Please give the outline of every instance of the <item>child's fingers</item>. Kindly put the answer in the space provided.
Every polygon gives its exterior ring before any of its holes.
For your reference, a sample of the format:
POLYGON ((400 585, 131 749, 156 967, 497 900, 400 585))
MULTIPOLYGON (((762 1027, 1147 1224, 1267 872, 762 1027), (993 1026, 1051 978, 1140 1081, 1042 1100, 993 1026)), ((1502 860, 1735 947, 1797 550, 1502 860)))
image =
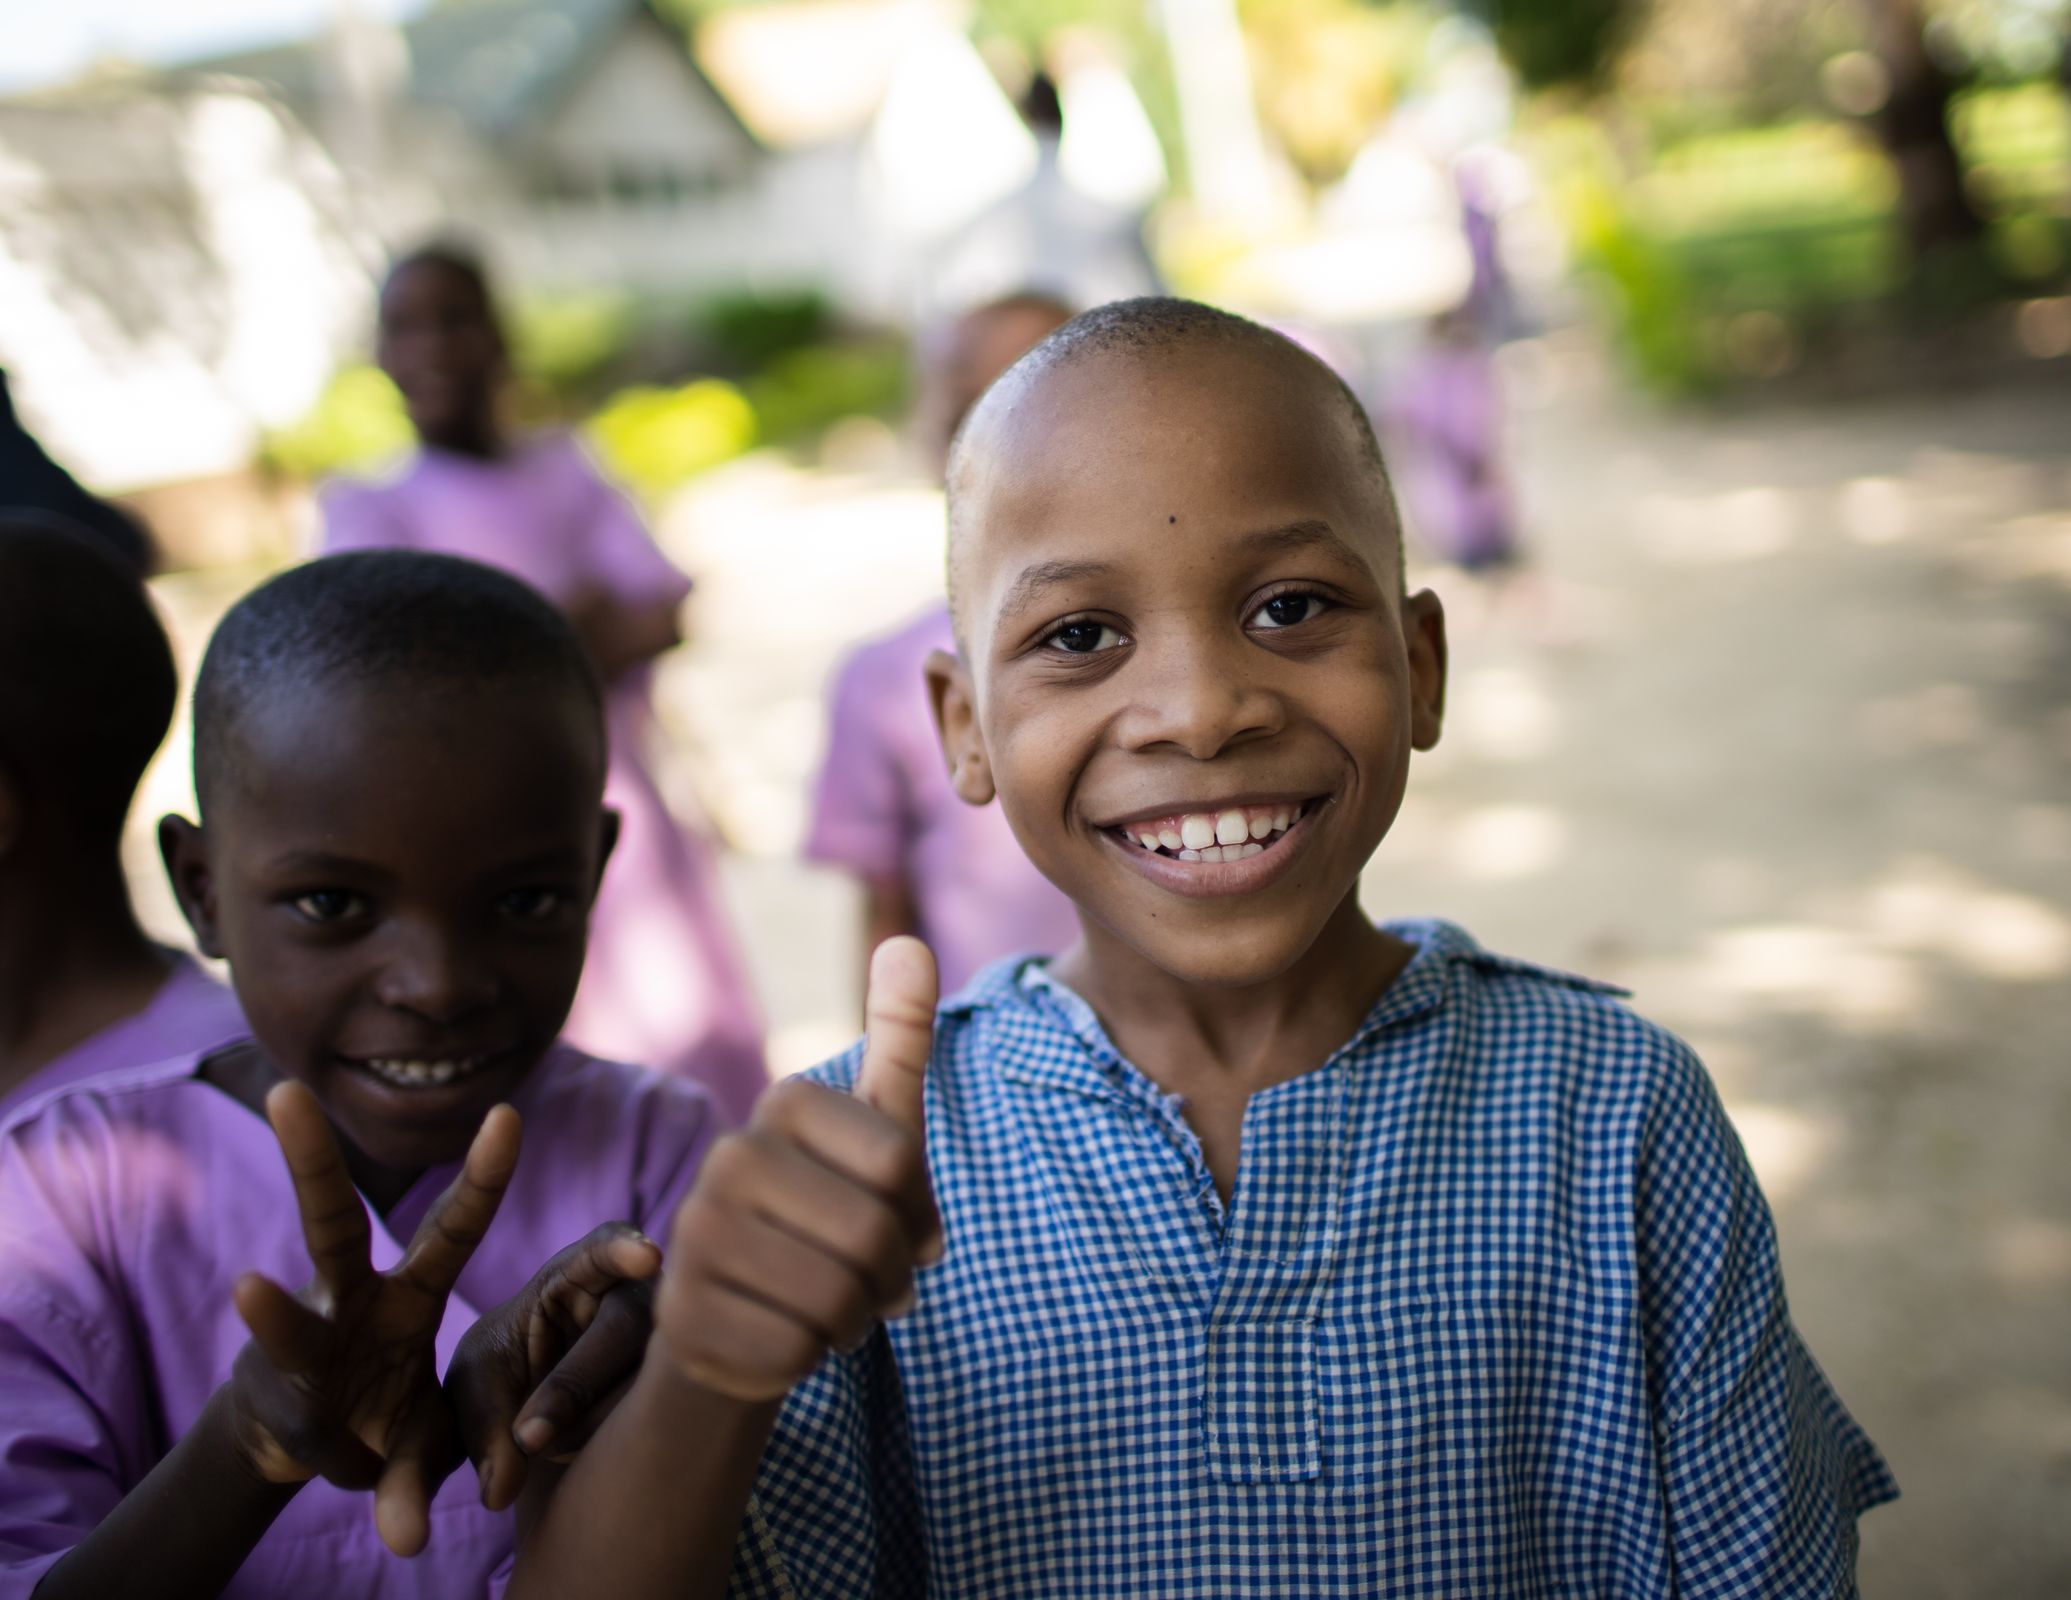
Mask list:
POLYGON ((925 1075, 932 1048, 938 981, 933 953, 918 938, 899 936, 883 941, 872 954, 865 1002, 866 1042, 856 1088, 856 1096, 893 1119, 918 1137, 924 1132, 923 1112, 925 1075))
MULTIPOLYGON (((917 1261, 927 1266, 940 1256, 941 1227, 925 1164, 924 1139, 862 1101, 795 1079, 775 1087, 764 1097, 753 1127, 737 1139, 753 1146, 757 1156, 784 1167, 783 1178, 762 1177, 753 1185, 757 1194, 767 1196, 807 1183, 830 1219, 860 1203, 858 1196, 826 1184, 846 1181, 891 1202, 905 1221, 907 1239, 917 1261), (825 1181, 813 1181, 798 1168, 805 1157, 826 1170, 825 1181)), ((723 1161, 727 1144, 713 1154, 723 1161)))
MULTIPOLYGON (((911 1272, 933 1217, 915 1212, 913 1195, 861 1186, 836 1166, 824 1147, 803 1149, 777 1138, 768 1138, 756 1149, 761 1181, 737 1202, 759 1220, 824 1256, 857 1278, 875 1310, 895 1306, 911 1289, 911 1272)), ((715 1241, 701 1240, 693 1248, 702 1256, 715 1241)))
POLYGON ((422 1551, 429 1538, 429 1509, 433 1495, 462 1458, 445 1405, 435 1402, 415 1408, 401 1435, 394 1441, 374 1490, 374 1512, 377 1530, 387 1547, 398 1556, 411 1557, 422 1551))
POLYGON ((696 1384, 732 1399, 753 1403, 780 1399, 820 1361, 826 1346, 813 1330, 771 1305, 728 1288, 703 1284, 695 1294, 685 1285, 665 1279, 656 1312, 679 1368, 696 1384))
POLYGON ((606 1291, 587 1327, 542 1380, 521 1409, 510 1432, 528 1454, 560 1453, 579 1448, 608 1412, 609 1403, 638 1370, 651 1334, 653 1320, 648 1290, 641 1288, 606 1291))
POLYGON ((352 1181, 320 1104, 308 1087, 293 1081, 276 1084, 266 1096, 266 1112, 292 1177, 305 1241, 319 1281, 335 1302, 371 1273, 370 1228, 363 1202, 352 1181))
POLYGON ((436 1201, 415 1232, 404 1258, 393 1274, 429 1294, 443 1297, 449 1292, 494 1219, 517 1162, 520 1142, 520 1118, 508 1104, 492 1108, 470 1146, 462 1173, 436 1201))
POLYGON ((330 1323, 273 1281, 254 1271, 241 1274, 233 1285, 233 1303, 267 1362, 279 1373, 292 1377, 320 1371, 327 1359, 334 1330, 330 1323))
POLYGON ((606 1223, 557 1255, 535 1278, 545 1299, 564 1308, 582 1304, 592 1306, 622 1282, 650 1279, 659 1271, 662 1259, 660 1247, 630 1223, 606 1223))

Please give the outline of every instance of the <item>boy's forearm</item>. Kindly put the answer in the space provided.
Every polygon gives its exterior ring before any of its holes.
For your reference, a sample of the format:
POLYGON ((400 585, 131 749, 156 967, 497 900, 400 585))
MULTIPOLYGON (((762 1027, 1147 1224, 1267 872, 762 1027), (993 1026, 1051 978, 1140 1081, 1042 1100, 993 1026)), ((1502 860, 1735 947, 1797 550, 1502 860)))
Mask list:
POLYGON ((226 1586, 301 1486, 267 1482, 254 1471, 235 1434, 226 1391, 218 1389, 190 1430, 100 1524, 47 1573, 35 1590, 36 1600, 157 1600, 213 1595, 226 1586))
POLYGON ((717 1600, 726 1592, 736 1542, 763 1450, 782 1403, 740 1403, 693 1385, 660 1347, 653 1344, 627 1396, 567 1469, 521 1504, 521 1534, 509 1600, 550 1600, 576 1593, 609 1593, 617 1600, 717 1600))

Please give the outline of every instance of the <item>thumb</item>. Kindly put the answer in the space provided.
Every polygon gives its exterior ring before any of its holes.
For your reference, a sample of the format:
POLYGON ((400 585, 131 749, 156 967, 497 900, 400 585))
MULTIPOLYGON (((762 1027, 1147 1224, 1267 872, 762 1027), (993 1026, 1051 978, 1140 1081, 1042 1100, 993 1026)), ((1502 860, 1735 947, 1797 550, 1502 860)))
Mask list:
POLYGON ((938 985, 936 964, 930 949, 916 937, 896 936, 879 944, 872 955, 865 1001, 866 1036, 863 1059, 856 1085, 856 1097, 893 1119, 919 1138, 923 1133, 923 1090, 932 1044, 938 985))

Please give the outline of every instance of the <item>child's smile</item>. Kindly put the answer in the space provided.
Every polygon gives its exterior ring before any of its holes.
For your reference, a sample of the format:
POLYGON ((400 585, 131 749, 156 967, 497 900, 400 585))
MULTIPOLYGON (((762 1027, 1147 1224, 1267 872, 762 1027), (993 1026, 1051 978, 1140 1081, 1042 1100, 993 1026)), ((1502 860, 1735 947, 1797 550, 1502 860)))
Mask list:
POLYGON ((1309 818, 1325 797, 1278 796, 1262 798, 1232 797, 1197 807, 1159 806, 1107 827, 1125 856, 1154 882, 1186 895, 1248 894, 1263 888, 1297 861, 1309 833, 1309 818))

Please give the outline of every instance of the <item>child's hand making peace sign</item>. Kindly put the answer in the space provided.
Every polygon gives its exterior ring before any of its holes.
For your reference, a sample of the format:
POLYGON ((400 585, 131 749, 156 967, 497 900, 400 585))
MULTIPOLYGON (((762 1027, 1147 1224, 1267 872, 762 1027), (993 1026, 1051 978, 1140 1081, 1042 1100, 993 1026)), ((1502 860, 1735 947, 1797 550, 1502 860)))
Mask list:
POLYGON ((289 1081, 269 1091, 265 1108, 292 1177, 315 1277, 295 1295, 258 1273, 243 1274, 234 1288, 237 1310, 252 1333, 226 1388, 236 1437, 256 1475, 273 1484, 295 1484, 320 1476, 344 1488, 374 1490, 376 1529, 396 1555, 414 1555, 427 1543, 430 1499, 463 1456, 436 1369, 435 1343, 450 1291, 491 1223, 515 1168, 520 1144, 519 1117, 508 1105, 492 1109, 471 1143, 462 1173, 426 1214, 399 1265, 385 1274, 371 1268, 369 1219, 320 1105, 308 1088, 289 1081))

